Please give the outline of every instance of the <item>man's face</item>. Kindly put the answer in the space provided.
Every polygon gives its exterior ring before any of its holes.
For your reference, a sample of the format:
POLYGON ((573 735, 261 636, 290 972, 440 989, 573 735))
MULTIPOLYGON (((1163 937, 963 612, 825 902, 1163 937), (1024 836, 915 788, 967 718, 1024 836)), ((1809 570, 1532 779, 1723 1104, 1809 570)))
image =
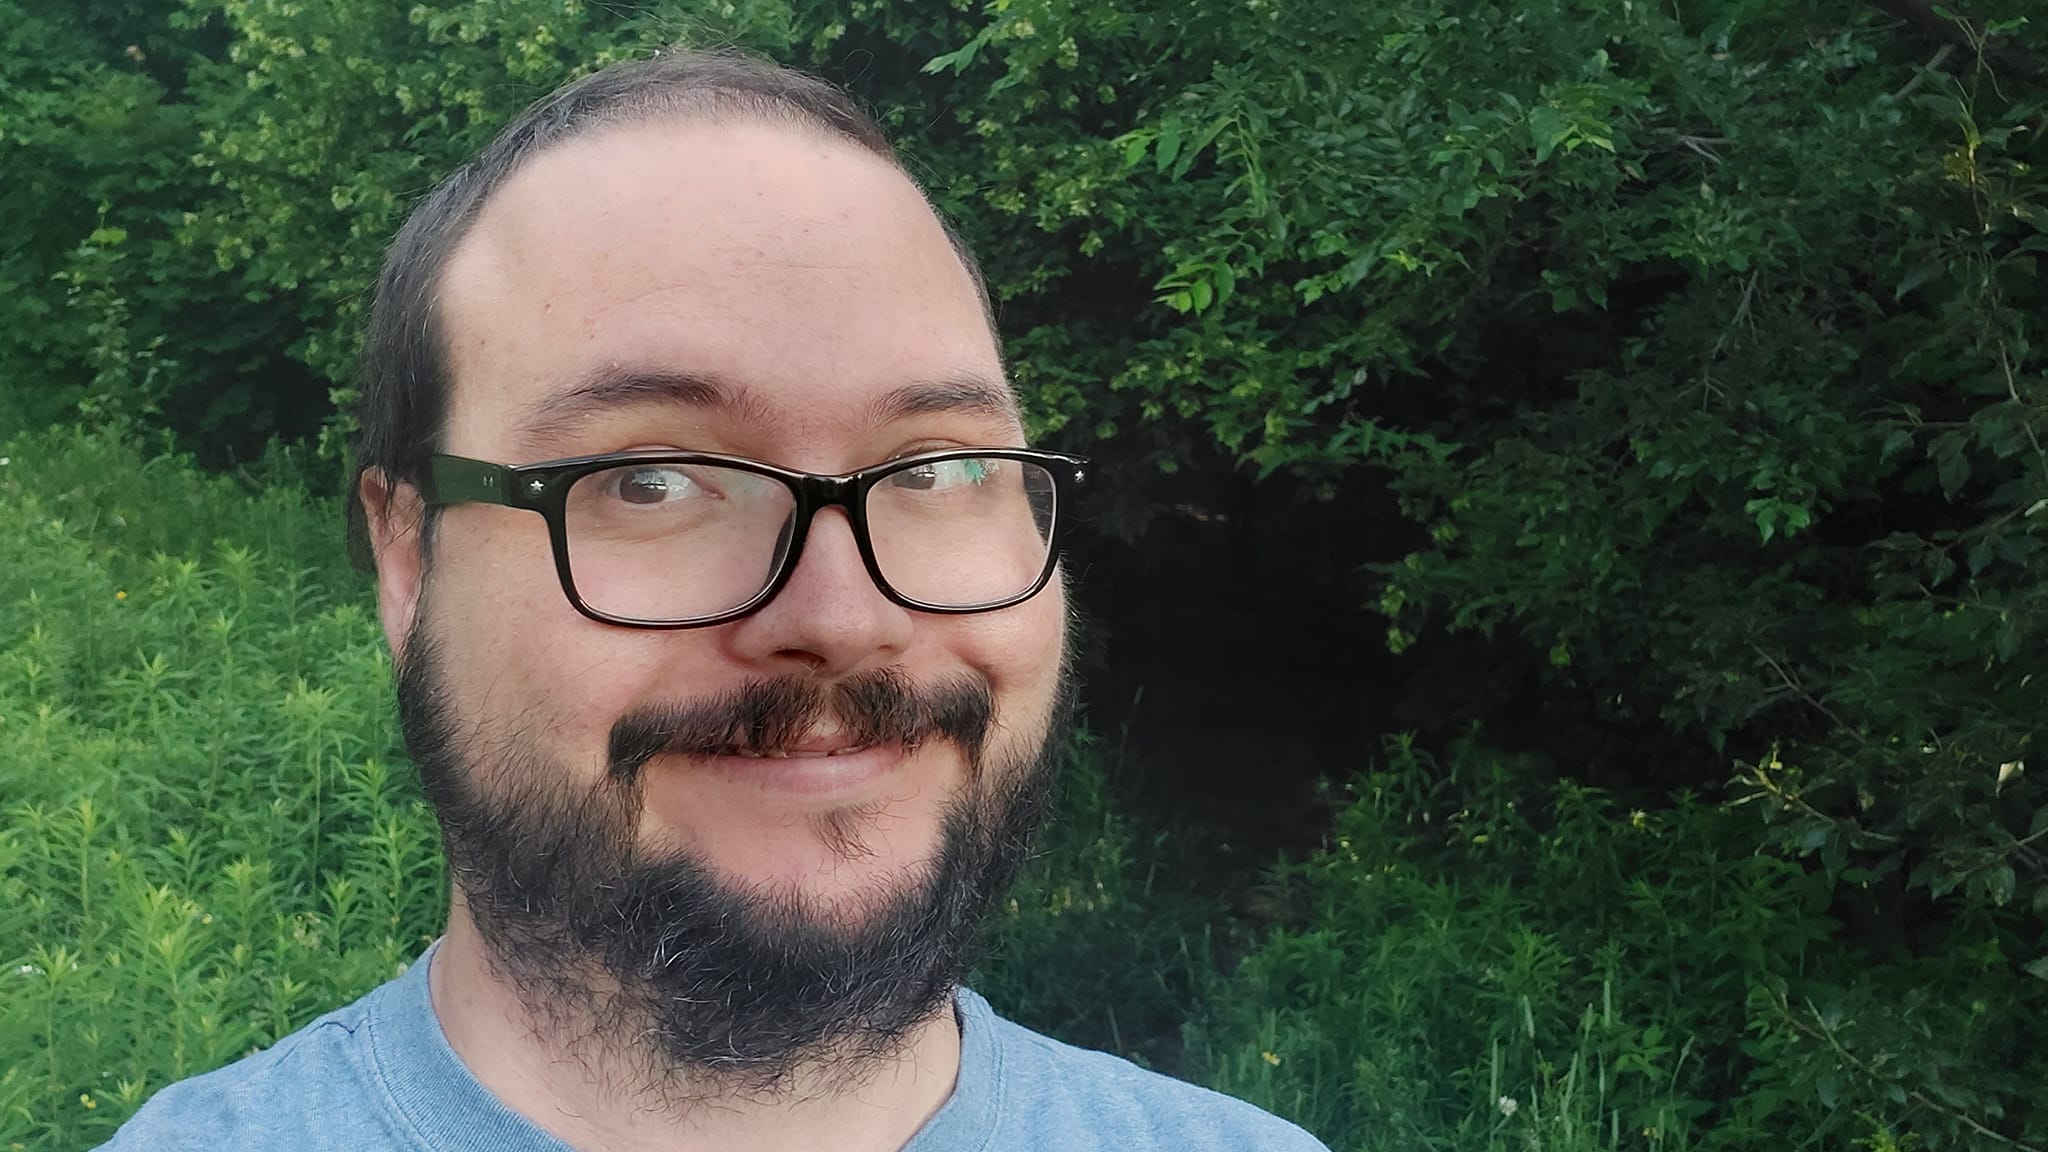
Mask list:
MULTIPOLYGON (((759 612, 725 625, 672 632, 597 624, 574 611, 557 580, 544 518, 521 509, 459 504, 441 513, 429 569, 410 577, 398 549, 379 549, 385 623, 395 649, 430 644, 434 704, 451 754, 484 807, 547 795, 566 819, 623 835, 637 860, 686 857, 712 882, 797 926, 847 934, 901 911, 905 894, 931 883, 948 831, 1040 762, 1061 693, 1065 603, 1059 582, 1020 606, 972 616, 925 615, 893 605, 872 583, 841 510, 820 512, 789 583, 759 612), (910 700, 980 697, 988 721, 977 749, 939 736, 824 757, 656 752, 620 781, 615 741, 637 719, 729 701, 767 684, 798 693, 806 722, 766 752, 845 751, 840 690, 884 688, 910 700)), ((814 132, 747 123, 665 123, 611 129, 540 155, 493 197, 449 264, 438 301, 452 383, 443 451, 512 465, 633 448, 720 452, 817 473, 845 473, 927 449, 1023 445, 1023 431, 1003 397, 1000 359, 971 280, 918 192, 887 162, 814 132)))

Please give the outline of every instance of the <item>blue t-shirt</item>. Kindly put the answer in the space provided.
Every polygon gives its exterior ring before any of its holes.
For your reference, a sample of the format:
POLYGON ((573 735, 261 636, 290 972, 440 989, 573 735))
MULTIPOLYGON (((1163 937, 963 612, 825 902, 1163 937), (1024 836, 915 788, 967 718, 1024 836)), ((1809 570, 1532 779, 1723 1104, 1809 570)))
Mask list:
MULTIPOLYGON (((159 1091, 103 1148, 103 1152, 171 1152, 230 1149, 246 1152, 570 1152, 570 1148, 501 1102, 470 1073, 447 1042, 431 1005, 427 976, 431 950, 406 973, 255 1055, 159 1091)), ((1147 1071, 1111 1055, 1073 1048, 999 1018, 983 998, 963 988, 955 1000, 962 1033, 961 1064, 953 1095, 906 1147, 905 1152, 1076 1152, 1082 1150, 1202 1152, 1248 1149, 1282 1152, 1327 1152, 1303 1130, 1239 1101, 1147 1071)))

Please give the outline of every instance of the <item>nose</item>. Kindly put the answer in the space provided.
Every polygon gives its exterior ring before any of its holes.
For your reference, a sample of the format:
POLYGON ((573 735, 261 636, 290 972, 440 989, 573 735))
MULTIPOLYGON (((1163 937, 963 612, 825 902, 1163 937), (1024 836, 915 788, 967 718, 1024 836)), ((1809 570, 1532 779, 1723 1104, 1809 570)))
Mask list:
POLYGON ((896 663, 909 642, 913 624, 911 612, 887 599, 876 585, 861 556, 853 529, 842 508, 821 509, 812 521, 798 563, 777 595, 765 606, 733 624, 728 638, 735 656, 772 674, 809 674, 831 678, 896 663))

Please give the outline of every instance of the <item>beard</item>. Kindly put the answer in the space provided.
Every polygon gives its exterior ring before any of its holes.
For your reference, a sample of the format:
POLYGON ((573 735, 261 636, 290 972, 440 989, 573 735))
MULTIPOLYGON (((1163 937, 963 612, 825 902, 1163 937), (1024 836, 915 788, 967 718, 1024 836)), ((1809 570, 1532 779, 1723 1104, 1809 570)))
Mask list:
MULTIPOLYGON (((397 693, 402 732, 440 826, 452 875, 495 969, 504 975, 541 1028, 566 1048, 635 1070, 638 1086, 680 1103, 722 1094, 771 1096, 793 1084, 793 1074, 856 1080, 944 1009, 977 955, 985 913, 1014 879, 1047 812, 1072 707, 1069 678, 1063 668, 1043 741, 1028 753, 987 761, 994 702, 986 682, 967 678, 921 687, 894 670, 860 674, 828 685, 801 678, 765 679, 705 700, 633 711, 613 723, 604 776, 591 784, 514 733, 464 740, 431 638, 415 625, 398 670, 397 693), (689 850, 646 845, 638 836, 642 768, 657 755, 704 756, 782 750, 825 717, 837 717, 852 744, 900 744, 907 753, 933 741, 950 742, 966 761, 965 784, 941 814, 939 845, 928 862, 852 911, 727 881, 689 850)), ((877 812, 849 809, 813 816, 812 828, 843 859, 864 854, 859 832, 877 812)))

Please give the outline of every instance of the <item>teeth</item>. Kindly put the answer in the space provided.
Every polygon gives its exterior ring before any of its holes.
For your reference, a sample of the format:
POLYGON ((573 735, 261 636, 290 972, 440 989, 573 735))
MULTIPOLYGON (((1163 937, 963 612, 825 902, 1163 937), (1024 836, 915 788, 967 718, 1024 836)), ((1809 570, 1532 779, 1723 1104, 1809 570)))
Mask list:
POLYGON ((867 750, 868 745, 859 745, 828 752, 778 749, 765 751, 742 750, 731 753, 743 758, 764 759, 808 759, 847 755, 867 750))

